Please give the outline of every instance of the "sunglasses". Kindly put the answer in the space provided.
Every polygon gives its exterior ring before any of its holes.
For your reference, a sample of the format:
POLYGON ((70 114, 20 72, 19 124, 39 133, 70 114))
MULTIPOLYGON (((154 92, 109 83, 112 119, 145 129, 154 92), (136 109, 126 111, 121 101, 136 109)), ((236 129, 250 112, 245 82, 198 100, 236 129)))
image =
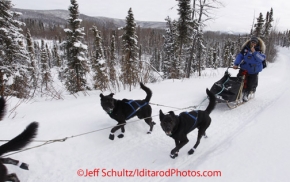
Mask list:
POLYGON ((251 41, 251 43, 256 44, 257 44, 255 41, 251 41))

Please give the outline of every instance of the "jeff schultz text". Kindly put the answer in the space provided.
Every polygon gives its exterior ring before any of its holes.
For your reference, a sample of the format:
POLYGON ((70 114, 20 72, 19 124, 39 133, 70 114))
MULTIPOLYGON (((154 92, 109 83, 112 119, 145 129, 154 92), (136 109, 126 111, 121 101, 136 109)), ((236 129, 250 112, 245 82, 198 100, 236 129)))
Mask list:
POLYGON ((130 170, 124 169, 118 170, 110 169, 102 168, 104 169, 96 168, 92 170, 87 169, 83 170, 84 169, 79 169, 77 172, 78 176, 87 177, 170 177, 174 176, 187 177, 207 177, 222 176, 221 171, 216 171, 206 170, 202 171, 188 170, 171 169, 163 170, 159 170, 139 169, 130 170))

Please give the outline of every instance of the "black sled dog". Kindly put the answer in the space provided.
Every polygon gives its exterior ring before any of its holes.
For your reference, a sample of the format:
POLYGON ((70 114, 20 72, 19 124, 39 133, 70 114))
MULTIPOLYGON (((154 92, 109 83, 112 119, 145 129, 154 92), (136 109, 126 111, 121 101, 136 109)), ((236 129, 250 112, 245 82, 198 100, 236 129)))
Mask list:
POLYGON ((178 156, 178 153, 181 148, 189 142, 188 137, 187 139, 187 134, 194 130, 196 128, 198 128, 198 133, 197 140, 193 148, 188 151, 189 155, 193 154, 195 150, 198 146, 200 142, 201 137, 204 136, 206 137, 206 129, 210 126, 211 122, 210 114, 214 108, 216 104, 216 98, 214 94, 207 89, 206 88, 206 92, 209 97, 209 104, 205 111, 197 110, 196 112, 195 110, 188 112, 183 112, 176 116, 173 111, 170 111, 169 114, 164 115, 161 109, 159 115, 161 123, 161 127, 166 134, 174 139, 176 147, 173 149, 171 151, 170 157, 174 159, 174 158, 178 156))
POLYGON ((101 92, 100 96, 101 100, 101 105, 104 111, 106 111, 109 116, 113 119, 115 119, 118 123, 116 126, 111 129, 111 132, 109 136, 109 139, 114 140, 114 134, 117 130, 121 128, 122 134, 118 134, 118 138, 124 138, 126 120, 128 120, 133 117, 136 116, 140 119, 144 118, 145 122, 149 125, 149 131, 146 133, 150 134, 152 131, 155 124, 152 120, 151 116, 152 112, 152 108, 149 104, 149 102, 152 96, 152 91, 142 83, 140 81, 140 84, 141 88, 145 91, 147 95, 145 99, 143 100, 131 100, 125 99, 121 100, 117 100, 113 98, 114 93, 108 94, 110 95, 104 96, 101 92))
MULTIPOLYGON (((36 122, 31 122, 33 123, 29 124, 25 130, 17 136, 8 142, 0 146, 0 182, 9 181, 18 182, 20 181, 15 173, 9 174, 8 173, 6 166, 3 164, 8 164, 19 165, 20 163, 20 168, 28 170, 28 165, 24 163, 21 163, 17 160, 16 160, 9 158, 2 158, 1 156, 6 153, 19 150, 23 148, 30 143, 35 136, 36 136, 38 127, 38 123, 36 122)), ((0 99, 0 121, 3 118, 5 109, 5 101, 2 96, 0 99)))

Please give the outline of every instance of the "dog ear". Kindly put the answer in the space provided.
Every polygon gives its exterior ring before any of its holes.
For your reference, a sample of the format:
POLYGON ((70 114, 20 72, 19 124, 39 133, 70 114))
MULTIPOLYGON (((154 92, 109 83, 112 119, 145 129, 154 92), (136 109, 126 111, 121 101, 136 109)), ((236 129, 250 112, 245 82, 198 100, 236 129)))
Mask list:
POLYGON ((160 109, 159 113, 159 117, 160 121, 162 121, 164 117, 164 115, 161 109, 160 109))
POLYGON ((102 98, 105 96, 101 93, 100 96, 102 98))
POLYGON ((111 97, 113 97, 114 93, 112 93, 108 95, 111 97))
POLYGON ((169 114, 173 116, 175 116, 175 113, 173 111, 169 111, 169 114))

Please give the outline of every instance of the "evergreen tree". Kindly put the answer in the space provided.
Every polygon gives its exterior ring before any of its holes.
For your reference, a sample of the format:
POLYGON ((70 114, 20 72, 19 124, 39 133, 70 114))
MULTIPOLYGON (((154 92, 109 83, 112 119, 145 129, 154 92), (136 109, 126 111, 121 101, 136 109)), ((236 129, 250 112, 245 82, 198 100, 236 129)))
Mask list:
POLYGON ((117 79, 115 67, 116 65, 116 58, 117 60, 116 53, 116 44, 115 31, 114 31, 111 38, 110 51, 110 57, 108 65, 109 79, 113 86, 114 86, 116 82, 117 84, 117 79))
POLYGON ((217 41, 215 45, 214 48, 215 46, 214 57, 214 62, 216 67, 215 68, 221 67, 222 65, 220 57, 221 57, 220 54, 221 50, 220 52, 220 43, 218 42, 217 41))
POLYGON ((52 68, 54 65, 54 63, 52 63, 52 56, 49 48, 48 47, 47 43, 46 42, 45 49, 46 47, 47 59, 49 67, 50 68, 52 68))
POLYGON ((196 43, 197 48, 197 52, 196 56, 197 58, 196 62, 197 61, 196 65, 199 77, 200 75, 201 77, 201 70, 203 70, 205 68, 206 62, 205 63, 206 59, 206 53, 205 55, 206 50, 206 46, 204 44, 203 32, 201 31, 199 31, 197 35, 196 43))
POLYGON ((140 71, 141 73, 143 69, 142 58, 142 45, 139 45, 139 50, 138 54, 139 58, 138 57, 139 61, 139 66, 138 64, 139 67, 138 68, 140 71))
POLYGON ((27 29, 26 39, 27 45, 27 49, 29 54, 31 65, 31 76, 32 88, 34 89, 33 94, 33 96, 38 86, 38 75, 39 73, 37 61, 35 58, 35 53, 34 44, 31 36, 30 31, 31 30, 27 29))
POLYGON ((257 19, 257 23, 253 26, 255 27, 254 32, 253 32, 255 36, 259 37, 263 37, 263 29, 264 21, 265 21, 263 17, 263 15, 264 14, 260 13, 258 18, 257 19))
POLYGON ((214 68, 215 67, 214 62, 214 48, 210 47, 208 51, 207 58, 206 67, 209 68, 214 68))
POLYGON ((269 39, 270 31, 272 27, 272 22, 274 21, 273 18, 273 9, 271 8, 270 12, 267 12, 265 23, 263 28, 263 32, 264 38, 265 40, 263 41, 267 41, 269 39))
POLYGON ((30 31, 31 30, 27 29, 26 37, 27 45, 27 49, 29 54, 30 60, 35 60, 35 55, 34 44, 31 36, 30 31))
POLYGON ((180 65, 177 58, 177 52, 178 48, 177 39, 178 35, 177 30, 177 23, 175 20, 171 21, 171 20, 168 16, 165 20, 167 21, 167 26, 166 33, 164 37, 164 43, 163 48, 165 54, 163 59, 162 70, 164 74, 164 78, 175 79, 173 78, 178 78, 179 72, 181 68, 178 66, 180 65))
POLYGON ((286 33, 286 42, 285 46, 289 47, 290 45, 290 31, 288 31, 290 30, 286 31, 285 35, 286 33), (287 34, 287 32, 288 32, 288 33, 287 34))
POLYGON ((102 45, 102 39, 98 30, 96 26, 92 26, 94 27, 90 29, 92 30, 95 38, 94 45, 95 49, 94 54, 92 57, 91 63, 92 65, 92 70, 93 70, 95 74, 93 78, 94 82, 94 88, 103 91, 108 88, 108 78, 107 73, 106 62, 104 58, 104 53, 102 45))
POLYGON ((41 91, 43 87, 45 90, 49 90, 49 86, 52 80, 50 70, 50 68, 48 64, 48 58, 46 50, 46 47, 44 43, 44 40, 41 40, 41 54, 40 69, 41 85, 41 91))
POLYGON ((166 27, 164 38, 164 42, 163 47, 165 54, 163 61, 162 67, 162 71, 164 75, 164 78, 168 78, 169 76, 170 65, 171 61, 174 56, 174 45, 172 29, 172 23, 170 17, 168 17, 164 20, 166 20, 166 24, 167 28, 166 27))
POLYGON ((87 84, 86 75, 88 73, 89 69, 86 56, 87 52, 87 45, 83 44, 82 41, 85 35, 83 27, 80 27, 81 19, 79 19, 79 15, 78 4, 76 0, 71 0, 71 4, 69 7, 70 16, 68 20, 69 25, 71 29, 64 29, 67 36, 67 40, 63 43, 66 47, 67 59, 67 66, 64 71, 65 83, 67 89, 70 93, 74 93, 85 90, 89 88, 87 84))
POLYGON ((178 50, 177 49, 178 60, 180 67, 177 77, 178 78, 184 77, 187 67, 190 66, 186 61, 188 59, 190 44, 192 41, 192 34, 193 26, 192 28, 193 23, 191 18, 192 14, 192 11, 190 5, 190 1, 192 0, 179 0, 178 6, 178 10, 179 18, 177 22, 177 30, 178 34, 177 38, 178 50))
POLYGON ((225 44, 223 58, 223 67, 228 67, 232 66, 234 58, 233 57, 232 51, 230 50, 234 50, 232 48, 232 42, 229 38, 225 44))
POLYGON ((30 89, 29 80, 29 70, 31 70, 31 65, 29 55, 26 49, 23 45, 24 36, 22 32, 21 26, 24 26, 24 23, 14 19, 20 14, 11 11, 12 5, 10 0, 1 0, 0 3, 0 66, 0 96, 15 96, 19 98, 27 98, 29 94, 30 89))
POLYGON ((275 48, 275 44, 272 42, 275 42, 275 37, 273 33, 271 31, 273 19, 273 9, 271 8, 270 12, 267 12, 267 13, 264 26, 263 29, 263 39, 265 43, 266 47, 266 49, 265 53, 267 57, 267 61, 273 62, 276 56, 277 52, 275 48))
POLYGON ((40 56, 40 49, 41 49, 38 41, 34 41, 34 46, 35 58, 37 62, 37 64, 39 64, 40 56))
POLYGON ((139 80, 138 75, 138 50, 136 30, 136 24, 135 22, 133 13, 131 7, 128 12, 128 16, 126 18, 126 26, 122 29, 124 29, 124 32, 122 36, 123 50, 123 61, 121 67, 121 80, 122 78, 124 84, 128 84, 129 86, 130 92, 131 90, 132 85, 136 85, 139 80))
POLYGON ((53 61, 55 65, 55 66, 60 67, 62 66, 62 61, 60 56, 58 52, 58 47, 56 42, 53 47, 53 53, 54 51, 53 58, 54 61, 53 61))

